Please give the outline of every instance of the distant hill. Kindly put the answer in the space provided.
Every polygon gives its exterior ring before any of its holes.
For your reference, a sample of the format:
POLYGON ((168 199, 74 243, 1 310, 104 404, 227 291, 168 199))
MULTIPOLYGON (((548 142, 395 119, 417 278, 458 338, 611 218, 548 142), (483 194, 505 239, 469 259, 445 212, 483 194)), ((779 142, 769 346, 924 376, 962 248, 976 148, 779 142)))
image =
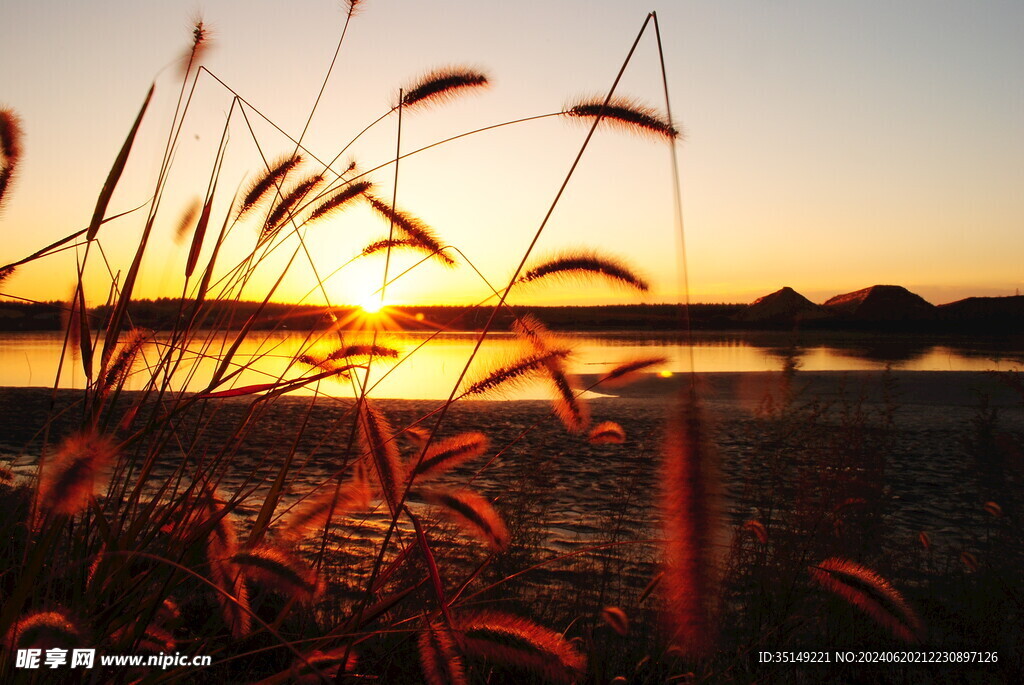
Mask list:
POLYGON ((936 320, 937 314, 935 306, 901 286, 889 285, 875 285, 861 290, 832 297, 824 303, 824 307, 843 319, 859 322, 922 322, 936 320))
POLYGON ((742 322, 776 324, 791 324, 796 322, 818 320, 829 317, 830 313, 822 307, 814 303, 790 287, 786 286, 779 290, 758 299, 738 314, 735 319, 742 322))
POLYGON ((1024 295, 1000 297, 972 297, 939 306, 937 310, 941 320, 955 325, 998 330, 1024 330, 1024 295))

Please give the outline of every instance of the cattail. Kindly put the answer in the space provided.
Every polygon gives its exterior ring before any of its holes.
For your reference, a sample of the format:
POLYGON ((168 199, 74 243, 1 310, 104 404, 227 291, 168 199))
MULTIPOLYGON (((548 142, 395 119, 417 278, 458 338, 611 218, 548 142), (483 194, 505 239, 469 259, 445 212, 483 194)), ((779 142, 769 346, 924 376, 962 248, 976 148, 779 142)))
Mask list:
POLYGON ((667 363, 668 359, 664 357, 653 357, 626 362, 617 366, 602 377, 599 382, 603 387, 612 388, 621 387, 633 382, 639 378, 642 372, 651 367, 667 363))
POLYGON ((444 102, 469 89, 484 87, 489 83, 487 75, 481 72, 462 67, 447 67, 434 70, 426 74, 413 85, 404 89, 400 104, 407 109, 428 104, 444 102))
POLYGON ((299 560, 281 548, 268 545, 261 545, 256 547, 242 550, 231 556, 231 562, 245 569, 246 576, 270 589, 303 601, 312 601, 320 591, 315 572, 299 560))
POLYGON ((195 226, 195 223, 203 204, 199 198, 195 198, 186 208, 180 217, 175 229, 174 236, 175 243, 181 244, 195 226))
POLYGON ((518 279, 517 283, 527 283, 552 277, 565 279, 599 275, 614 284, 645 292, 649 290, 648 282, 618 260, 600 255, 592 251, 576 250, 557 255, 529 269, 518 279))
POLYGON ((486 393, 505 388, 535 374, 539 371, 547 368, 547 364, 555 359, 568 357, 571 352, 567 349, 556 349, 541 353, 533 353, 494 370, 481 379, 469 385, 466 390, 462 392, 461 397, 486 393))
POLYGON ((600 115, 602 121, 618 126, 628 131, 645 135, 651 135, 673 141, 680 136, 679 130, 670 122, 666 120, 655 110, 629 98, 621 97, 613 97, 605 106, 603 98, 580 101, 565 109, 564 115, 575 118, 594 118, 600 115))
MULTIPOLYGON (((415 470, 416 476, 421 480, 431 478, 441 474, 461 464, 477 458, 485 452, 489 444, 487 436, 482 433, 470 432, 443 439, 435 442, 431 445, 415 470)), ((405 429, 407 433, 414 429, 405 429)))
POLYGON ((324 178, 321 174, 314 174, 298 183, 281 199, 268 216, 264 229, 264 236, 276 232, 284 222, 293 215, 293 211, 306 196, 323 182, 324 178))
POLYGON ((95 433, 79 433, 66 438, 52 457, 47 460, 38 484, 38 502, 41 511, 51 511, 58 514, 73 515, 85 509, 93 495, 102 485, 107 475, 103 472, 114 458, 116 453, 113 443, 106 437, 95 433))
POLYGON ((419 633, 417 641, 421 667, 428 685, 465 685, 467 681, 463 664, 458 654, 455 640, 448 628, 434 626, 428 618, 424 617, 425 626, 419 633))
POLYGON ((853 562, 838 558, 829 558, 814 566, 808 567, 812 580, 866 614, 876 622, 889 630, 897 637, 907 642, 919 642, 923 632, 921 623, 900 594, 887 581, 872 570, 853 562))
POLYGON ((440 243, 430 228, 418 218, 405 212, 393 208, 388 204, 369 194, 365 194, 365 198, 372 208, 395 228, 420 245, 423 249, 436 254, 437 259, 447 266, 455 266, 455 261, 444 252, 440 243))
MULTIPOLYGON (((21 146, 22 135, 20 118, 9 108, 0 108, 0 153, 2 153, 2 160, 0 160, 0 208, 2 208, 4 198, 8 189, 13 182, 22 151, 21 146)), ((0 281, 4 280, 0 276, 0 281)))
POLYGON ((750 534, 757 539, 760 544, 767 544, 768 540, 768 534, 764 525, 760 522, 756 520, 749 520, 743 524, 742 529, 750 534))
POLYGON ((369 452, 374 468, 383 498, 387 503, 393 515, 398 511, 403 488, 405 483, 405 475, 392 428, 381 412, 365 398, 360 404, 358 422, 359 434, 365 448, 369 452))
POLYGON ((506 550, 511 539, 504 523, 489 501, 478 494, 467 490, 455 491, 424 491, 423 496, 428 501, 442 508, 443 512, 467 531, 487 543, 492 550, 499 552, 506 550))
POLYGON ((617 633, 622 636, 626 636, 629 631, 629 620, 627 615, 621 608, 610 606, 602 609, 602 619, 617 633))
POLYGON ((323 201, 313 210, 306 223, 311 223, 323 217, 339 211, 347 206, 349 202, 370 190, 374 185, 368 181, 359 181, 357 182, 348 184, 342 187, 327 199, 323 201))
POLYGON ((665 591, 669 623, 674 629, 673 642, 692 658, 706 655, 712 650, 715 634, 710 608, 715 594, 713 590, 713 558, 715 520, 713 498, 715 478, 709 448, 706 443, 704 422, 695 396, 691 393, 683 399, 681 408, 669 424, 664 451, 661 498, 665 532, 665 591))
POLYGON ((625 442, 626 435, 621 426, 615 422, 605 421, 592 428, 588 435, 588 441, 592 444, 620 444, 625 442))
POLYGON ((330 517, 337 514, 368 509, 370 494, 365 480, 354 479, 344 485, 328 484, 320 494, 305 501, 291 509, 289 513, 282 518, 276 530, 276 537, 291 542, 295 542, 326 525, 330 517))
POLYGON ((17 621, 8 636, 8 644, 11 650, 31 648, 42 649, 68 649, 79 645, 81 641, 81 632, 76 622, 68 611, 64 609, 35 612, 17 621))
POLYGON ((267 194, 273 188, 282 182, 287 174, 302 162, 301 155, 295 155, 282 158, 273 164, 263 173, 253 179, 238 211, 237 217, 240 218, 254 208, 267 194))
POLYGON ((344 667, 344 672, 350 673, 355 670, 358 660, 356 652, 346 645, 326 652, 318 650, 305 654, 301 660, 296 660, 292 665, 289 682, 296 684, 319 684, 324 682, 324 677, 334 680, 337 676, 339 671, 344 667))
POLYGON ((134 328, 126 335, 114 360, 110 365, 99 389, 99 395, 104 395, 112 388, 122 385, 130 374, 132 366, 142 347, 150 338, 154 332, 146 329, 134 328))
POLYGON ((560 683, 574 683, 583 676, 586 663, 584 656, 575 650, 563 635, 522 618, 493 611, 485 611, 459 618, 455 626, 462 634, 461 643, 465 653, 514 667, 529 670, 549 681, 560 683))

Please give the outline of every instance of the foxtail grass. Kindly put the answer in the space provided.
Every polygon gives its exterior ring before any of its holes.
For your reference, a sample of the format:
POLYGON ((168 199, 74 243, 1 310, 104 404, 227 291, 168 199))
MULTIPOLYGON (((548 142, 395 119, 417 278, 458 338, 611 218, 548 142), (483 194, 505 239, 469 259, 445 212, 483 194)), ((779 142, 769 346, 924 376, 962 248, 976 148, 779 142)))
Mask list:
POLYGON ((308 219, 309 224, 340 211, 347 206, 353 200, 369 191, 374 185, 370 182, 365 180, 348 184, 333 193, 326 199, 320 202, 312 211, 308 219))
POLYGON ((248 578, 262 586, 303 602, 310 602, 320 593, 321 587, 314 570, 308 567, 305 563, 283 548, 265 544, 254 547, 242 549, 228 559, 248 578))
POLYGON ((588 441, 592 444, 621 444, 625 442, 626 436, 625 432, 621 426, 617 423, 609 421, 605 421, 593 427, 588 434, 588 441))
POLYGON ((197 198, 188 204, 180 216, 175 226, 174 233, 174 239, 176 243, 182 243, 188 236, 194 227, 203 205, 202 201, 197 198))
POLYGON ((437 440, 429 447, 414 471, 418 483, 444 473, 459 465, 478 458, 486 451, 489 445, 489 440, 485 434, 476 432, 460 434, 449 438, 437 440))
POLYGON ((578 279, 583 276, 597 276, 613 284, 641 292, 648 292, 649 283, 619 259, 601 255, 594 251, 584 250, 577 250, 556 255, 532 266, 519 277, 518 282, 523 284, 535 282, 544 279, 578 279))
POLYGON ((389 221, 391 225, 424 250, 436 255, 437 259, 446 266, 454 266, 455 262, 443 250, 441 244, 431 228, 415 216, 393 208, 386 203, 370 194, 365 193, 364 197, 371 207, 384 219, 389 221))
POLYGON ((83 637, 78 621, 65 609, 34 612, 21 618, 8 636, 7 647, 12 650, 32 648, 39 649, 69 649, 80 645, 83 637))
POLYGON ((49 513, 72 515, 83 511, 109 476, 108 470, 116 456, 116 447, 108 437, 90 432, 70 436, 63 441, 53 456, 48 460, 39 477, 37 504, 40 516, 49 513))
POLYGON ((318 173, 311 175, 295 184, 274 207, 266 220, 264 228, 264 235, 270 234, 278 230, 287 219, 291 217, 293 212, 306 197, 324 182, 324 176, 318 173))
POLYGON ((667 618, 672 631, 672 643, 691 658, 705 657, 711 653, 716 643, 716 628, 711 601, 716 594, 714 584, 716 567, 714 537, 716 522, 714 465, 711 458, 706 425, 695 396, 689 393, 680 400, 680 404, 667 429, 663 456, 661 502, 664 524, 665 550, 665 571, 664 582, 667 605, 667 618))
POLYGON ((459 617, 455 626, 461 633, 463 647, 467 655, 524 671, 556 683, 572 683, 583 675, 586 663, 585 657, 575 650, 562 635, 526 619, 495 611, 483 611, 459 617))
POLYGON ((22 152, 21 141, 22 136, 20 119, 10 108, 0 108, 0 152, 3 156, 0 160, 0 209, 3 208, 5 198, 15 178, 22 152))
POLYGON ((444 102, 470 89, 477 89, 487 86, 489 82, 487 75, 480 71, 462 67, 445 67, 431 71, 409 87, 403 88, 399 104, 406 109, 421 107, 434 103, 444 102))
POLYGON ((901 594, 887 581, 871 569, 846 559, 830 558, 808 568, 814 582, 833 593, 864 613, 877 623, 905 642, 919 642, 923 635, 923 626, 915 613, 909 606, 901 594))
POLYGON ((303 161, 301 155, 294 155, 284 157, 269 165, 265 172, 254 177, 251 181, 247 190, 243 196, 236 217, 241 218, 250 212, 274 189, 283 183, 287 175, 303 161))
POLYGON ((673 124, 651 108, 641 104, 637 101, 626 97, 614 97, 606 105, 603 98, 596 98, 578 101, 564 108, 563 112, 566 116, 574 118, 595 118, 600 116, 603 121, 634 133, 653 136, 673 141, 680 137, 680 132, 673 124))
POLYGON ((449 516, 457 523, 484 542, 494 551, 501 552, 507 548, 510 540, 508 530, 503 520, 488 500, 477 493, 467 490, 452 491, 448 490, 426 490, 423 494, 426 499, 440 508, 443 515, 449 516))
POLYGON ((601 615, 606 624, 621 636, 626 636, 629 632, 630 624, 627 614, 619 607, 610 606, 602 609, 601 615))
POLYGON ((417 644, 421 666, 425 680, 430 685, 466 685, 468 682, 463 661, 459 655, 456 640, 453 636, 451 629, 441 625, 435 625, 428 617, 424 617, 424 626, 418 633, 417 644))

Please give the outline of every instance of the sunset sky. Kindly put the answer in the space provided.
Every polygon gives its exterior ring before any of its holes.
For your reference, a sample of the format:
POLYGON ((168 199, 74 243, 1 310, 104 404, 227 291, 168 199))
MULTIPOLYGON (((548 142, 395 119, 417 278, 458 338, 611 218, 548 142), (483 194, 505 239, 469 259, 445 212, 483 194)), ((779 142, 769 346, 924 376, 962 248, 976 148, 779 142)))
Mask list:
MULTIPOLYGON (((491 74, 491 88, 403 117, 403 152, 487 124, 558 111, 574 97, 606 93, 649 9, 659 12, 674 119, 687 133, 678 145, 692 301, 746 302, 788 284, 815 301, 878 283, 903 284, 936 304, 974 295, 1011 295, 1024 284, 1024 5, 1018 0, 959 1, 677 0, 642 4, 596 0, 496 2, 366 0, 356 16, 305 142, 321 159, 330 159, 355 133, 389 108, 399 88, 435 66, 465 63, 491 74)), ((98 191, 153 79, 157 90, 109 214, 138 206, 151 194, 180 83, 172 62, 187 48, 196 9, 215 33, 206 66, 285 130, 300 133, 340 34, 346 11, 338 0, 181 2, 6 0, 0 8, 0 102, 20 114, 25 132, 22 162, 0 218, 0 265, 88 225, 98 191)), ((581 123, 556 116, 466 138, 401 162, 397 204, 430 224, 446 242, 458 247, 495 285, 507 281, 536 230, 587 132, 581 123)), ((566 285, 524 290, 512 301, 558 304, 680 300, 670 153, 665 143, 604 127, 600 129, 537 246, 537 256, 584 245, 621 257, 650 279, 654 290, 643 299, 612 289, 566 285)), ((192 199, 204 193, 231 95, 204 75, 195 93, 136 296, 178 296, 187 248, 172 242, 175 222, 192 199)), ((386 234, 388 226, 360 209, 309 230, 308 243, 321 278, 386 234)), ((388 288, 389 300, 404 303, 473 303, 488 291, 468 266, 452 272, 427 264, 388 288)), ((6 294, 42 300, 67 298, 75 279, 73 250, 27 266, 0 288, 6 294)), ((234 188, 260 168, 260 156, 243 119, 234 120, 212 225, 219 226, 234 188)), ((646 33, 617 91, 664 110, 654 32, 646 33)), ((346 269, 324 284, 333 304, 361 302, 380 282, 383 259, 371 256, 346 269)), ((127 270, 145 215, 140 212, 101 228, 101 242, 113 269, 127 270)), ((391 116, 351 150, 362 169, 393 157, 397 119, 391 116)), ((303 255, 274 299, 288 301, 305 297, 316 282, 303 255)), ((232 235, 222 264, 240 261, 255 242, 256 226, 239 225, 232 235)), ((92 305, 104 300, 110 283, 101 260, 91 256, 87 293, 92 305)), ((291 151, 290 143, 263 123, 253 120, 257 142, 270 157, 291 151)), ((282 262, 270 260, 244 295, 253 300, 273 281, 282 262)), ((391 199, 393 167, 372 174, 382 196, 391 199)), ((403 254, 392 268, 403 268, 416 260, 403 254)), ((306 301, 321 305, 324 295, 316 290, 306 301)))

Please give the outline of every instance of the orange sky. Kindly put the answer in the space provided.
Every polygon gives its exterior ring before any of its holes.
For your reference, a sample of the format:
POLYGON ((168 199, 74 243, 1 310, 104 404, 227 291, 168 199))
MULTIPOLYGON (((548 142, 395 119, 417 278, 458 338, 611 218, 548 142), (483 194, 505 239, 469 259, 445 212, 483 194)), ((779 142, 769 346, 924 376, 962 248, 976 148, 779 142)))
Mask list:
MULTIPOLYGON (((937 304, 970 295, 1009 295, 1021 286, 1024 245, 1024 83, 1023 8, 1019 3, 861 3, 848 7, 808 0, 780 3, 658 3, 675 118, 688 132, 679 149, 692 300, 744 302, 788 284, 815 300, 878 283, 901 283, 937 304)), ((1 219, 0 264, 16 259, 87 224, 99 189, 153 77, 158 88, 109 213, 141 205, 151 192, 178 91, 174 69, 163 69, 188 43, 190 6, 106 0, 81 6, 51 1, 13 3, 4 9, 4 22, 19 29, 0 44, 5 104, 22 114, 25 155, 1 219)), ((455 63, 482 67, 494 77, 491 89, 403 118, 403 152, 490 123, 560 110, 572 97, 607 90, 644 16, 628 3, 575 1, 504 8, 467 1, 430 4, 367 3, 355 20, 305 141, 325 160, 387 108, 399 87, 433 66, 455 63)), ((422 218, 497 285, 507 280, 543 218, 586 133, 585 126, 552 117, 474 136, 401 162, 397 204, 422 218)), ((652 281, 653 291, 643 299, 616 289, 571 284, 523 290, 513 301, 547 303, 676 302, 680 297, 669 149, 656 141, 610 129, 599 131, 536 247, 539 257, 567 247, 592 247, 623 258, 652 281)), ((287 131, 301 132, 345 19, 337 2, 310 2, 302 11, 224 0, 205 9, 217 44, 206 65, 287 131)), ((231 95, 206 77, 195 90, 136 295, 147 298, 180 294, 186 249, 171 239, 180 212, 205 189, 231 95)), ((307 243, 273 299, 323 302, 309 259, 322 279, 387 232, 387 226, 362 208, 310 229, 307 243)), ((234 118, 212 223, 219 228, 231 192, 260 165, 260 150, 273 157, 291 150, 284 137, 262 122, 234 118)), ((388 287, 389 302, 470 303, 483 300, 489 289, 468 266, 451 271, 428 263, 388 287)), ((69 251, 26 267, 2 286, 4 293, 35 299, 65 299, 74 282, 75 252, 69 251)), ((325 282, 326 299, 337 304, 361 302, 381 284, 383 258, 359 260, 325 282)), ((663 109, 657 54, 652 34, 644 37, 619 90, 663 109)), ((112 271, 126 270, 145 217, 141 212, 103 227, 100 238, 112 271)), ((351 151, 362 168, 372 167, 395 155, 396 117, 373 128, 351 151)), ((239 223, 222 255, 222 266, 237 263, 252 249, 257 227, 239 223)), ((94 305, 105 298, 111 279, 102 260, 91 254, 86 292, 94 305)), ((285 260, 270 259, 257 271, 243 297, 260 298, 280 272, 285 260)), ((395 176, 392 166, 371 175, 389 200, 395 176)), ((391 265, 393 274, 416 261, 402 254, 391 265)), ((291 255, 298 244, 291 240, 276 253, 291 255)))

